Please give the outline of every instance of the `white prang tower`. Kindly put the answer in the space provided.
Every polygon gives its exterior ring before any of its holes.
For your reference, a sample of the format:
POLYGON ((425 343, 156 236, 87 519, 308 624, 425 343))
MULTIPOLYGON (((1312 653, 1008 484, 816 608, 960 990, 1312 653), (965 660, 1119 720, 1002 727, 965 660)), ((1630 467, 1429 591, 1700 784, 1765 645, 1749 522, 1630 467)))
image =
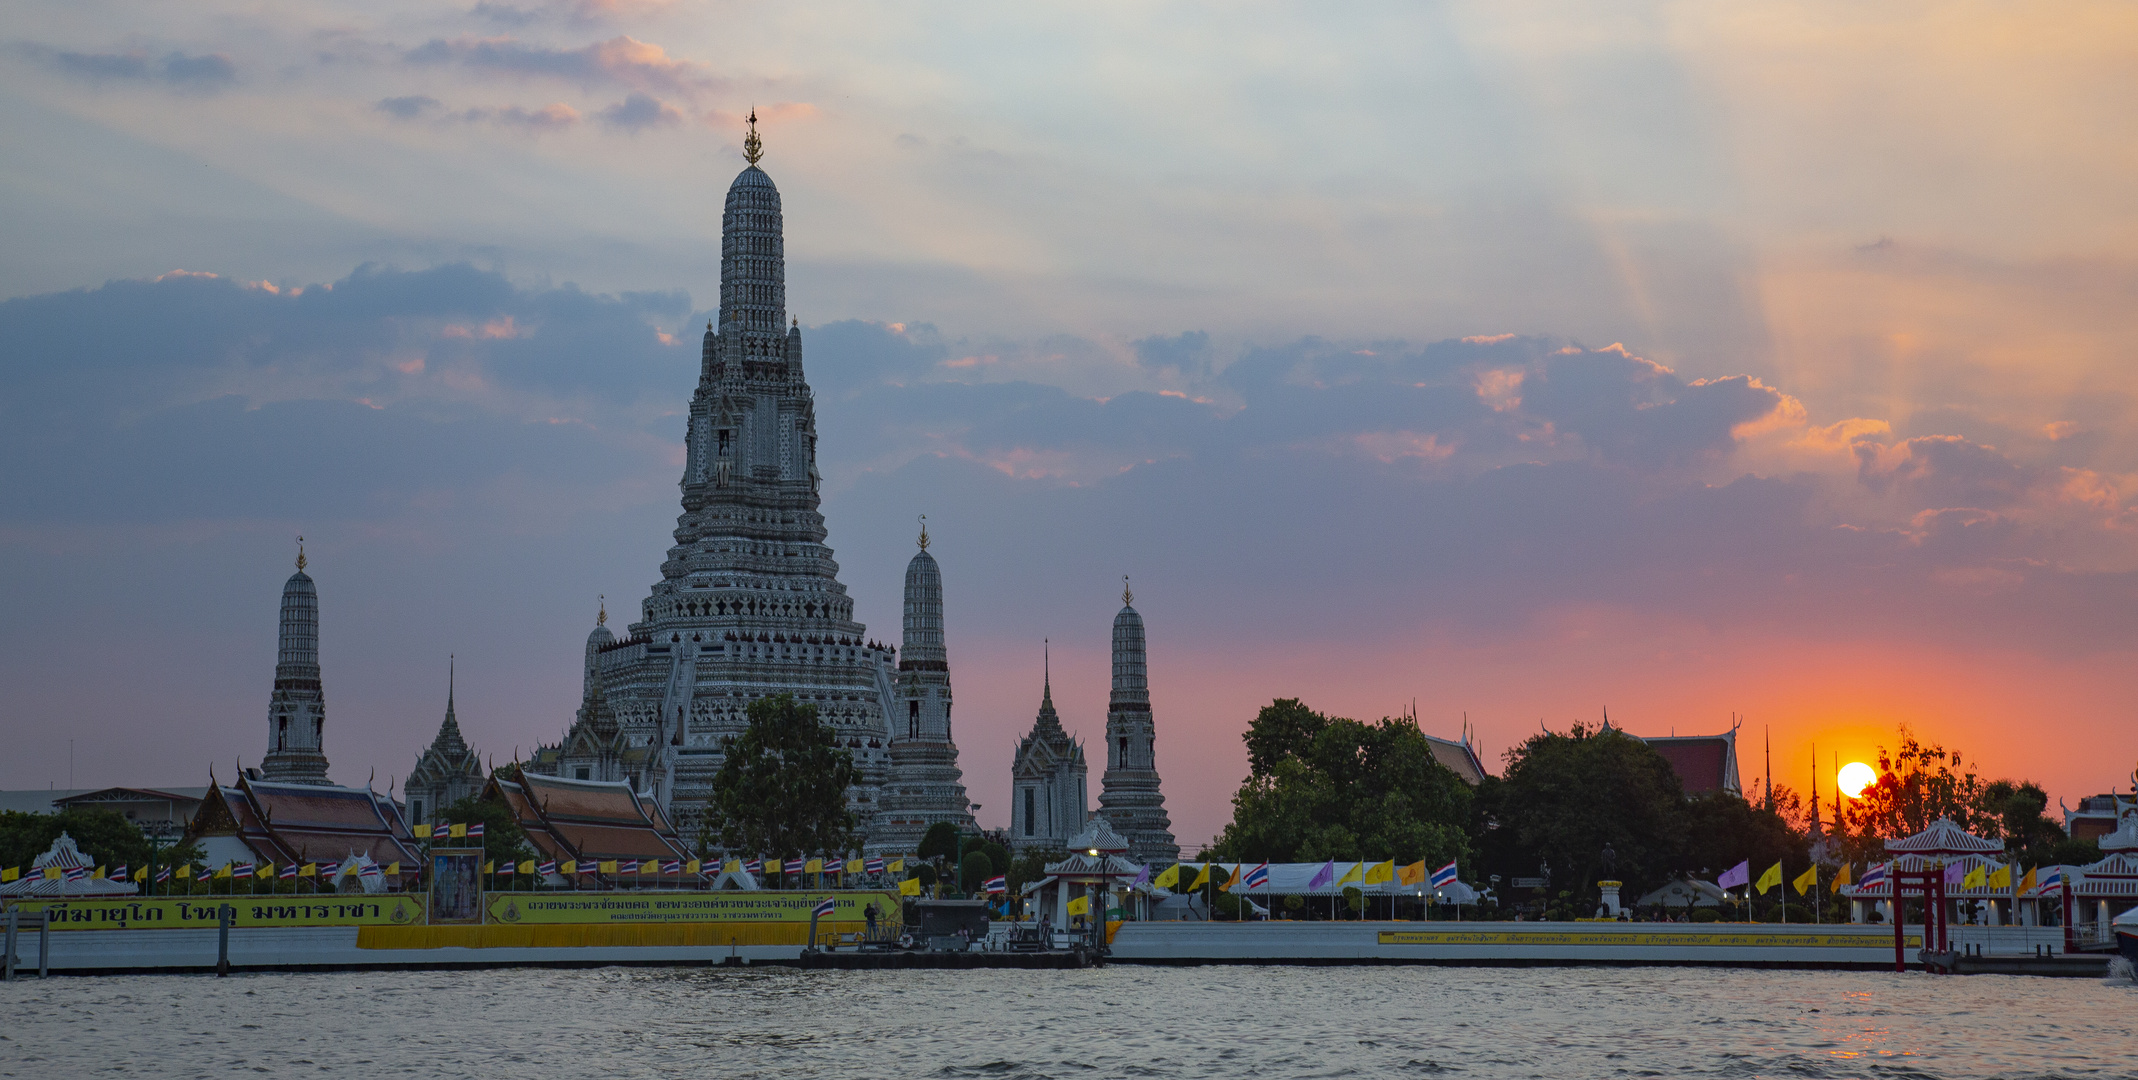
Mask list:
POLYGON ((261 767, 266 780, 325 785, 328 762, 323 753, 324 705, 318 649, 318 601, 314 582, 305 572, 307 561, 300 536, 296 572, 287 580, 282 594, 277 667, 270 700, 268 749, 261 767))
POLYGON ((1103 776, 1099 812, 1130 844, 1129 858, 1141 862, 1178 860, 1179 848, 1171 831, 1155 764, 1155 733, 1147 679, 1145 629, 1140 614, 1132 607, 1133 595, 1124 576, 1123 604, 1112 625, 1113 670, 1106 743, 1108 766, 1103 776))
POLYGON ((891 727, 889 772, 882 793, 875 826, 869 833, 870 848, 890 852, 914 851, 929 825, 947 821, 968 832, 976 828, 958 765, 951 719, 952 698, 945 641, 942 578, 938 562, 928 551, 930 540, 923 519, 916 555, 910 560, 905 579, 903 631, 891 727))

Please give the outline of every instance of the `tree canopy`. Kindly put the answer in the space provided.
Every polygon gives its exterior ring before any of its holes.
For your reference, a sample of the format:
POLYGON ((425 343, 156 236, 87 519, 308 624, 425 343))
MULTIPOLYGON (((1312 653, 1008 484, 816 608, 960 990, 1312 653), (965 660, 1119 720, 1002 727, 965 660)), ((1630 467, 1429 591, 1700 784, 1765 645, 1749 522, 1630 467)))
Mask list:
POLYGON ((1278 699, 1262 709, 1242 737, 1248 746, 1251 772, 1234 796, 1234 818, 1214 844, 1215 856, 1242 860, 1305 861, 1340 858, 1395 858, 1406 863, 1422 859, 1438 864, 1467 854, 1465 827, 1470 815, 1471 789, 1434 757, 1429 742, 1409 718, 1385 718, 1375 725, 1316 713, 1296 699, 1278 699))
POLYGON ((509 863, 532 857, 533 850, 512 812, 502 801, 484 801, 478 796, 467 796, 440 811, 444 819, 456 823, 480 823, 484 826, 483 845, 485 859, 501 863, 509 863))
POLYGON ((798 702, 790 693, 760 698, 748 704, 746 730, 724 743, 725 759, 713 782, 713 795, 708 807, 720 843, 729 850, 772 854, 777 857, 799 854, 836 854, 851 850, 858 822, 845 800, 857 773, 850 754, 837 746, 834 733, 819 721, 816 707, 798 702))
POLYGON ((1588 728, 1578 722, 1567 733, 1541 732, 1508 751, 1504 776, 1487 779, 1478 792, 1478 824, 1486 869, 1507 876, 1540 876, 1548 866, 1553 889, 1591 890, 1599 877, 1608 876, 1626 882, 1628 899, 1666 879, 1678 863, 1687 834, 1686 799, 1680 782, 1668 763, 1645 742, 1608 727, 1588 728), (1608 875, 1603 874, 1606 858, 1612 865, 1608 875))
POLYGON ((57 813, 30 813, 0 810, 0 867, 28 867, 36 857, 47 851, 62 832, 69 834, 82 852, 97 863, 112 866, 124 864, 137 867, 147 864, 151 846, 138 827, 123 815, 111 809, 72 807, 57 813))

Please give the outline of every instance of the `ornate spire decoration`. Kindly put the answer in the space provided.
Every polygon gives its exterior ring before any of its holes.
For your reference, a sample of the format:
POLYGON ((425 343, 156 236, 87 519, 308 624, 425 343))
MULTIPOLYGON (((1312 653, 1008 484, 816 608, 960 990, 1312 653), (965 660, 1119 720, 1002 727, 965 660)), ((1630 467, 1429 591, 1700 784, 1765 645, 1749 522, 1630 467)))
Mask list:
POLYGON ((1129 587, 1129 579, 1128 575, 1123 575, 1124 589, 1122 596, 1122 601, 1125 606, 1132 606, 1133 600, 1133 594, 1129 587))
POLYGON ((757 119, 753 107, 747 119, 749 127, 743 144, 746 160, 751 165, 756 165, 762 158, 762 145, 761 140, 756 130, 757 119))
POLYGON ((925 522, 925 514, 919 515, 920 527, 920 532, 918 540, 918 546, 922 551, 926 551, 929 547, 930 541, 925 522))
POLYGON ((598 602, 599 608, 597 618, 597 625, 606 625, 605 593, 598 597, 598 602))
POLYGON ((307 565, 307 559, 304 550, 304 539, 300 534, 297 539, 299 549, 295 564, 297 569, 301 571, 305 569, 307 565))

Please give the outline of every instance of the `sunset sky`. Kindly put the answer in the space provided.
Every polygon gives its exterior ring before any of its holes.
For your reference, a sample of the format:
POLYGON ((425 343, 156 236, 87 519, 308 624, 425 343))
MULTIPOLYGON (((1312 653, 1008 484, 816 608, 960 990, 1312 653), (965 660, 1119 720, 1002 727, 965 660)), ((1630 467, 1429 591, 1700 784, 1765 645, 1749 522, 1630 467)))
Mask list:
POLYGON ((719 211, 754 106, 786 214, 789 290, 816 393, 829 539, 870 635, 896 641, 903 569, 924 512, 944 571, 961 766, 984 825, 1006 825, 1011 751, 1037 710, 1045 638, 1064 724, 1088 740, 1103 732, 1110 625, 1126 573, 1149 627, 1158 760, 1177 836, 1192 847, 1224 826, 1255 708, 1280 695, 1367 720, 1415 706, 1428 732, 1474 730, 1488 765, 1531 732, 1609 717, 1637 734, 1740 732, 1748 787, 1771 736, 1776 781, 1832 795, 1832 757, 1866 759, 1902 725, 2067 800, 2131 784, 2138 737, 2138 10, 2124 4, 1201 5, 765 5, 617 0, 175 5, 36 0, 11 7, 0 63, 0 581, 9 617, 0 626, 0 788, 63 786, 72 786, 201 784, 264 752, 279 591, 303 533, 318 587, 332 778, 385 788, 436 734, 452 653, 466 737, 498 762, 560 736, 578 702, 579 654, 597 605, 634 612, 670 542, 699 331, 717 295, 719 211))

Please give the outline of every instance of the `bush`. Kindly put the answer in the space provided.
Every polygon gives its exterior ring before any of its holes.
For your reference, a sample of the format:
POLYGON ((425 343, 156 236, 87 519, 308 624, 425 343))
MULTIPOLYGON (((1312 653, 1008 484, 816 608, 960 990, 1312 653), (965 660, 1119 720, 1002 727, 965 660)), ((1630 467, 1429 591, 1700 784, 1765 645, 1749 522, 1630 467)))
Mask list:
POLYGON ((1697 908, 1692 911, 1691 921, 1695 923, 1714 923, 1722 921, 1722 917, 1716 909, 1708 908, 1697 908))
POLYGON ((967 853, 959 864, 959 884, 961 891, 970 894, 977 894, 981 892, 986 881, 995 875, 992 863, 985 851, 974 850, 967 853))

